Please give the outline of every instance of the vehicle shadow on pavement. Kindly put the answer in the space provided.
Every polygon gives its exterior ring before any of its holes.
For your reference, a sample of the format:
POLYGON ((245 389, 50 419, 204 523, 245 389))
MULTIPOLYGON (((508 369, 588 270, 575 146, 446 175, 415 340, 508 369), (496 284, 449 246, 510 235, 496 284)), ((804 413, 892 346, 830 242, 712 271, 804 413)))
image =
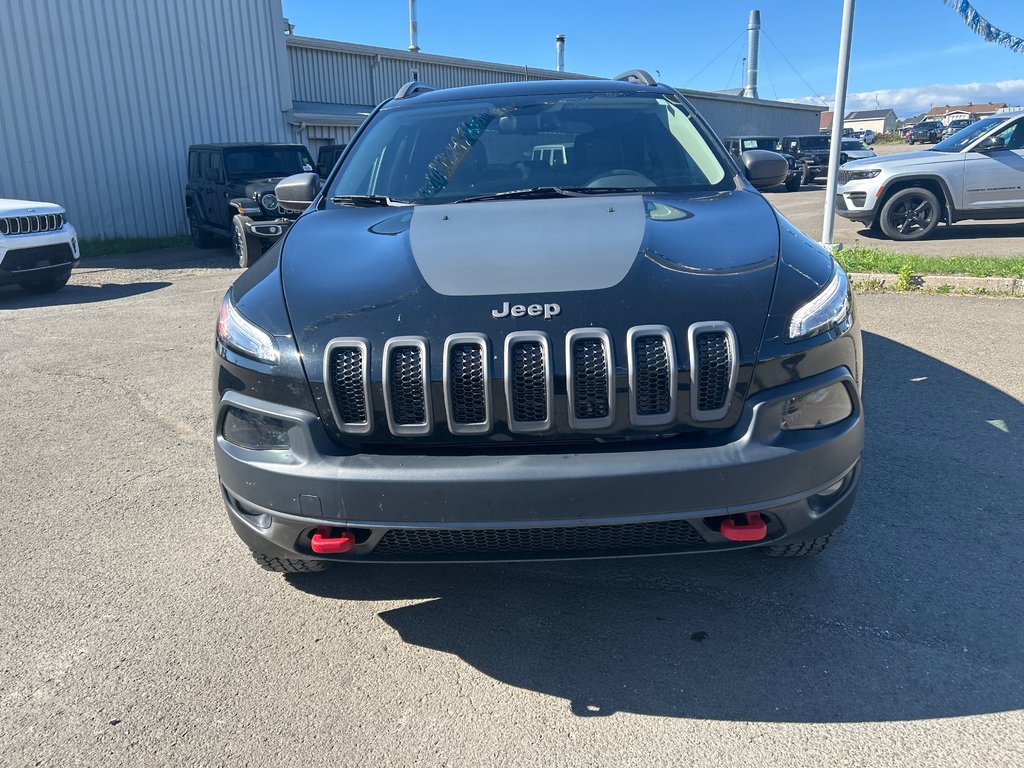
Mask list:
POLYGON ((70 284, 53 293, 45 294, 35 294, 29 293, 15 286, 0 286, 0 309, 17 309, 61 306, 83 304, 114 300, 145 294, 168 287, 172 283, 165 281, 154 281, 125 284, 83 285, 70 284))
POLYGON ((454 566, 351 566, 313 577, 288 577, 294 587, 327 599, 406 602, 378 614, 407 644, 455 655, 498 682, 563 699, 578 716, 602 716, 620 712, 720 720, 818 723, 914 720, 1015 710, 1024 707, 1024 592, 1021 588, 1020 501, 1024 496, 1024 404, 962 371, 883 337, 865 334, 867 439, 860 495, 845 532, 831 551, 813 559, 777 560, 755 552, 615 561, 454 566))
POLYGON ((116 254, 104 256, 90 256, 83 259, 79 268, 85 270, 126 269, 172 269, 176 270, 194 268, 208 269, 219 268, 238 268, 238 261, 229 244, 226 240, 222 246, 209 249, 201 249, 190 246, 168 248, 129 254, 116 254))

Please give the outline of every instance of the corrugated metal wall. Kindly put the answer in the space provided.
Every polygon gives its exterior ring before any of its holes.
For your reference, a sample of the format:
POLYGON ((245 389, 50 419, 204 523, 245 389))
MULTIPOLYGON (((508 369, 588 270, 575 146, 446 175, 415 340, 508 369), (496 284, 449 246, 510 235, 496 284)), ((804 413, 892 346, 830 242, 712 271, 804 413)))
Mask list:
POLYGON ((819 123, 818 111, 799 106, 691 91, 683 91, 691 103, 705 118, 720 137, 725 138, 733 136, 754 135, 782 136, 789 135, 817 134, 819 123))
POLYGON ((187 231, 182 200, 185 181, 186 149, 190 143, 214 141, 287 141, 293 138, 281 114, 290 104, 277 74, 284 47, 281 0, 3 0, 3 21, 0 25, 0 108, 3 128, 0 143, 0 196, 59 202, 68 209, 70 219, 85 238, 171 235, 187 231))

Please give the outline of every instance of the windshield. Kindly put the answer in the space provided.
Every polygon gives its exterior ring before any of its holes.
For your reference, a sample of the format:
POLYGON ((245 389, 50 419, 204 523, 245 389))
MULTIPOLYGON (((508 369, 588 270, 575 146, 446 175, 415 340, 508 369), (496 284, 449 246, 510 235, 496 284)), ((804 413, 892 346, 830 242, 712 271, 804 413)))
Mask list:
POLYGON ((964 128, 932 147, 932 151, 951 152, 957 152, 961 151, 981 136, 989 131, 1002 122, 1003 118, 990 117, 978 121, 964 128))
POLYGON ((505 97, 499 99, 454 101, 426 105, 402 104, 381 110, 360 136, 330 189, 328 197, 371 195, 420 204, 447 202, 537 188, 582 189, 598 193, 606 191, 701 191, 732 188, 728 173, 699 130, 680 107, 661 95, 581 94, 505 97))
POLYGON ((784 145, 784 149, 790 149, 794 150, 799 149, 807 150, 824 149, 828 149, 830 145, 830 136, 819 136, 817 137, 807 137, 788 139, 784 145))
POLYGON ((742 150, 758 149, 772 151, 776 151, 779 143, 777 139, 773 138, 750 138, 741 140, 742 150))
POLYGON ((227 177, 237 179, 276 178, 312 170, 312 159, 304 147, 298 146, 271 147, 267 146, 255 146, 225 149, 223 153, 225 170, 227 177))
POLYGON ((841 148, 844 150, 867 150, 867 147, 862 140, 856 139, 843 139, 841 143, 841 148))

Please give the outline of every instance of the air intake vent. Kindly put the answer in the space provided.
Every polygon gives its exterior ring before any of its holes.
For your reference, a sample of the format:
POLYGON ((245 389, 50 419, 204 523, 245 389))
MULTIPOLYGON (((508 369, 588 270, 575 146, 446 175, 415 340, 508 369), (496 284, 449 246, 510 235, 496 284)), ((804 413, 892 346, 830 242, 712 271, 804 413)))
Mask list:
POLYGON ((574 429, 591 429, 609 427, 614 421, 614 366, 610 334, 602 329, 577 329, 569 332, 566 338, 566 363, 569 406, 569 424, 574 429))
POLYGON ((673 339, 670 330, 664 326, 640 326, 630 329, 627 335, 629 355, 630 389, 630 416, 633 423, 639 426, 667 424, 673 421, 676 408, 677 372, 673 339))
POLYGON ((509 413, 509 429, 515 432, 530 432, 547 430, 551 424, 552 381, 550 344, 546 334, 534 332, 511 333, 506 337, 505 352, 505 384, 509 413))
POLYGON ((432 425, 429 391, 429 359, 426 340, 418 337, 395 337, 387 341, 384 350, 383 385, 389 430, 396 435, 424 435, 431 433, 432 425))
POLYGON ((324 382, 332 412, 339 429, 346 433, 364 434, 372 431, 372 410, 370 406, 368 387, 369 346, 365 339, 335 339, 329 343, 325 352, 324 382))
POLYGON ((445 398, 449 430, 454 434, 480 434, 489 432, 492 425, 489 373, 489 348, 487 338, 481 334, 468 333, 450 336, 445 342, 444 374, 445 398))
POLYGON ((691 416, 698 421, 710 421, 724 418, 728 411, 737 375, 737 346, 735 334, 731 326, 723 322, 706 322, 692 325, 689 330, 689 343, 691 359, 693 363, 691 394, 691 416))

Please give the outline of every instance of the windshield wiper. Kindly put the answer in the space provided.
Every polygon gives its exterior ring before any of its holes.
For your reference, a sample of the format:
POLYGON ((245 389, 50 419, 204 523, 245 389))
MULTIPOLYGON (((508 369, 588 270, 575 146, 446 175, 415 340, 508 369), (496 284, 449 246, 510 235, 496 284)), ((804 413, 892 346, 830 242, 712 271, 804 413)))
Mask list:
POLYGON ((333 196, 330 200, 332 204, 339 205, 349 205, 361 207, 399 206, 411 204, 407 201, 391 198, 386 196, 378 195, 349 194, 347 195, 339 195, 333 196))
POLYGON ((543 198, 562 197, 573 197, 589 195, 644 191, 640 188, 634 187, 576 187, 554 186, 540 186, 528 188, 505 191, 459 199, 457 203, 505 199, 543 198))

